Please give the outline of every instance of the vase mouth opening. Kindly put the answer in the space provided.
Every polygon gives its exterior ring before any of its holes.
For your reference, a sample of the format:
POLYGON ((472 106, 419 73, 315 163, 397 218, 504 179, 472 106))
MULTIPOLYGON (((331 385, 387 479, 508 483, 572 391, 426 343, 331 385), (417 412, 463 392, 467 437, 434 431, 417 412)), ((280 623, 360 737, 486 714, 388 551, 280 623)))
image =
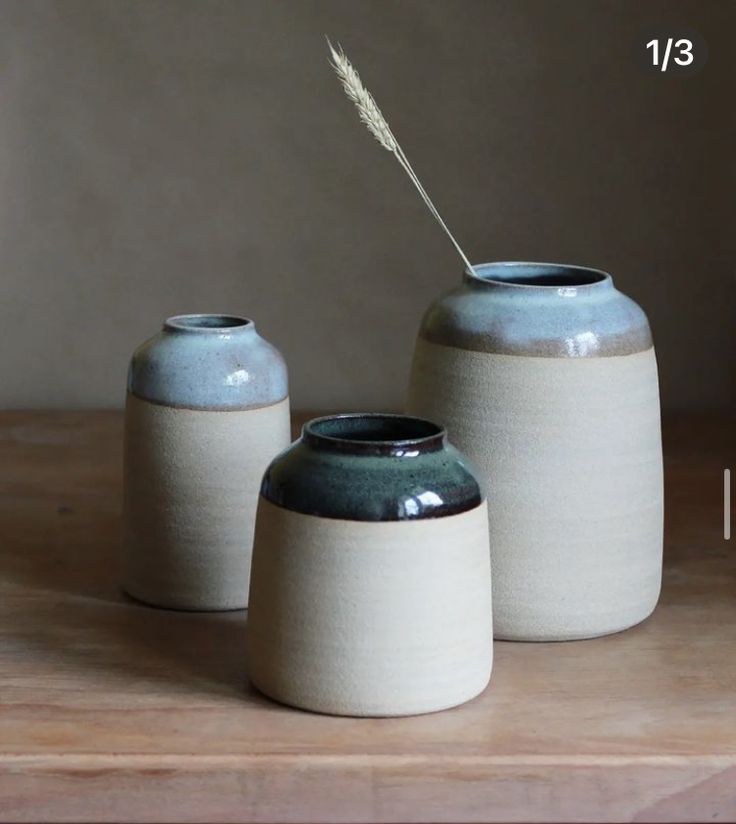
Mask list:
POLYGON ((521 289, 583 289, 611 285, 612 277, 604 271, 583 266, 552 263, 514 262, 494 262, 475 265, 472 272, 465 270, 465 277, 472 282, 521 289))
POLYGON ((229 334, 249 328, 254 328, 253 321, 244 317, 230 314, 200 313, 198 314, 187 314, 172 316, 165 321, 164 328, 174 331, 210 334, 229 334))
POLYGON ((396 414, 374 413, 349 413, 317 418, 306 423, 303 429, 302 439, 313 446, 344 453, 402 456, 440 450, 445 445, 446 435, 444 428, 434 422, 421 418, 396 414))

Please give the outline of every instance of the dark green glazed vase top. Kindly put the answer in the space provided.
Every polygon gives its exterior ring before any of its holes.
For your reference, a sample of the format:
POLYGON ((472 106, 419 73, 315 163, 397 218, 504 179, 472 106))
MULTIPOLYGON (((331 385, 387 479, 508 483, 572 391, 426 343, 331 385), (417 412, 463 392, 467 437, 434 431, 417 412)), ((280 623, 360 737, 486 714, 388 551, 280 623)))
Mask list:
POLYGON ((442 517, 461 513, 478 506, 482 500, 481 489, 468 462, 447 440, 445 430, 437 424, 421 418, 386 414, 346 414, 313 419, 304 425, 300 439, 274 459, 264 476, 260 494, 270 502, 295 512, 329 518, 362 521, 399 521, 442 517))

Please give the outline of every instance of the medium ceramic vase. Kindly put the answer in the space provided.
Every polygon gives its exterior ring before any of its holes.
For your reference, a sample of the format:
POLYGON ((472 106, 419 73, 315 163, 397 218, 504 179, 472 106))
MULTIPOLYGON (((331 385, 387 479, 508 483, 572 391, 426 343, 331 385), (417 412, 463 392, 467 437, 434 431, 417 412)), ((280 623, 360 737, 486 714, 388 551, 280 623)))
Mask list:
POLYGON ((663 488, 657 365, 647 318, 637 304, 615 289, 609 274, 581 267, 530 263, 494 263, 476 266, 459 287, 432 303, 423 320, 414 353, 408 403, 410 413, 430 417, 445 425, 452 441, 473 461, 488 489, 496 638, 520 640, 567 640, 598 636, 623 630, 645 619, 655 607, 660 591, 662 554, 663 488))
POLYGON ((286 366, 278 351, 258 335, 252 320, 224 315, 184 315, 167 319, 161 332, 137 349, 130 363, 125 421, 124 521, 125 589, 137 599, 155 605, 186 610, 226 610, 246 607, 256 505, 263 472, 272 458, 291 442, 286 366))
POLYGON ((386 415, 346 415, 313 420, 305 426, 300 440, 272 462, 265 475, 258 509, 248 624, 248 669, 251 680, 260 691, 283 703, 323 713, 359 716, 388 716, 426 713, 460 704, 479 694, 489 682, 492 662, 491 588, 486 504, 474 475, 438 425, 420 419, 386 415))

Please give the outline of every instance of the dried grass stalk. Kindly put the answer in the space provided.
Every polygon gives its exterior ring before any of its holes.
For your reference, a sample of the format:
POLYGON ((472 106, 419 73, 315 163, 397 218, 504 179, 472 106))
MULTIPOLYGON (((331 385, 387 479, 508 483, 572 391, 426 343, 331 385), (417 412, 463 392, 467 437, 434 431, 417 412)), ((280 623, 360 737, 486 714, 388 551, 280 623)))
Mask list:
POLYGON ((473 266, 450 231, 422 185, 370 92, 364 86, 357 72, 348 59, 340 46, 336 50, 328 39, 328 44, 332 59, 331 64, 339 79, 348 98, 355 104, 361 120, 376 139, 383 147, 394 155, 414 185, 432 215, 442 228, 454 246, 469 272, 473 272, 473 266))

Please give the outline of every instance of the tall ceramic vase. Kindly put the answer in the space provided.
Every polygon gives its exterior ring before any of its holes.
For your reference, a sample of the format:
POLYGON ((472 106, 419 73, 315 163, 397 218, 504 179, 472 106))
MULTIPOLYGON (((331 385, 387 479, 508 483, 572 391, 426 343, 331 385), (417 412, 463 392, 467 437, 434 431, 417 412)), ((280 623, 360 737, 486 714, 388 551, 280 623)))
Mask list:
POLYGON ((252 320, 224 315, 187 315, 168 318, 161 332, 137 349, 130 363, 125 421, 124 542, 126 590, 137 599, 154 605, 189 610, 224 610, 246 607, 256 505, 263 472, 271 459, 291 442, 286 366, 278 351, 258 335, 252 320))
POLYGON ((660 590, 662 550, 663 490, 657 365, 647 318, 638 305, 615 289, 610 275, 583 267, 525 263, 495 263, 476 266, 457 288, 435 301, 424 316, 416 345, 410 382, 408 410, 444 423, 453 442, 474 461, 488 487, 495 637, 520 640, 558 640, 586 638, 623 630, 645 619, 654 610, 660 590))
POLYGON ((469 700, 484 689, 490 677, 492 658, 491 584, 486 506, 477 481, 463 459, 447 442, 443 429, 425 420, 388 415, 348 415, 314 420, 305 426, 301 440, 273 461, 265 475, 258 509, 248 624, 248 669, 251 680, 263 692, 281 702, 324 713, 363 716, 409 715, 443 709, 469 700))

